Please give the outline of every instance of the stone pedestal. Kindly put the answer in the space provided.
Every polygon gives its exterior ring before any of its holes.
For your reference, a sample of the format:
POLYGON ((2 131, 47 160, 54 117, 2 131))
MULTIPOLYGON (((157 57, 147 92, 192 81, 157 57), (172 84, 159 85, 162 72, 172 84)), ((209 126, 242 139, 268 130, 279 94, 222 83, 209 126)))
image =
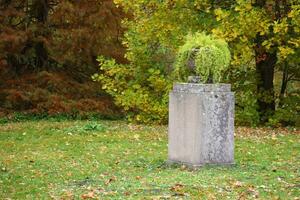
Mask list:
POLYGON ((173 90, 170 94, 169 111, 169 130, 168 159, 168 163, 181 163, 193 167, 199 167, 208 164, 234 164, 234 95, 229 84, 199 84, 183 83, 181 84, 175 84, 173 90))

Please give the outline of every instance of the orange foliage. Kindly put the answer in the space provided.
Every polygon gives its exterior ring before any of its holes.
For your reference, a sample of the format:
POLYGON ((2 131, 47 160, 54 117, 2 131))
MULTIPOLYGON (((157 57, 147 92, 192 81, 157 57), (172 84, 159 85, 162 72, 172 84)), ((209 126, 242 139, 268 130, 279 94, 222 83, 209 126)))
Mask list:
POLYGON ((87 81, 83 83, 79 83, 62 73, 52 73, 44 71, 37 74, 28 74, 18 78, 19 79, 6 80, 0 91, 0 117, 16 111, 19 112, 35 114, 46 114, 50 116, 54 115, 63 114, 83 116, 87 116, 91 113, 98 113, 109 116, 112 115, 116 115, 119 111, 117 107, 112 103, 112 99, 107 95, 99 93, 98 84, 90 81, 87 81))
POLYGON ((7 114, 15 111, 29 113, 45 113, 50 115, 63 114, 80 114, 84 115, 91 111, 103 114, 111 114, 118 110, 113 104, 111 98, 100 91, 97 83, 91 82, 90 77, 98 69, 96 58, 99 54, 114 58, 120 62, 126 62, 124 55, 125 49, 120 42, 124 31, 121 25, 121 20, 125 15, 122 10, 114 5, 113 0, 100 0, 78 1, 49 0, 31 1, 12 0, 10 1, 0 1, 0 115, 7 114))

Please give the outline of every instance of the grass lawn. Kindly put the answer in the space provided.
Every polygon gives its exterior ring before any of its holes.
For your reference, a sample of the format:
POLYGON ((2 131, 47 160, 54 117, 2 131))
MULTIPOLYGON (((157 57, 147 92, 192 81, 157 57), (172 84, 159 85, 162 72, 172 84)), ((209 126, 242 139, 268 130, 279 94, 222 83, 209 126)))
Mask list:
POLYGON ((167 126, 139 126, 127 124, 121 121, 99 121, 95 122, 83 121, 65 121, 61 122, 47 121, 34 122, 8 123, 0 126, 0 199, 132 199, 275 199, 299 199, 300 195, 300 132, 295 130, 277 129, 253 129, 240 127, 236 129, 235 152, 236 165, 229 167, 208 166, 196 171, 188 169, 183 166, 167 166, 165 162, 167 155, 167 126))

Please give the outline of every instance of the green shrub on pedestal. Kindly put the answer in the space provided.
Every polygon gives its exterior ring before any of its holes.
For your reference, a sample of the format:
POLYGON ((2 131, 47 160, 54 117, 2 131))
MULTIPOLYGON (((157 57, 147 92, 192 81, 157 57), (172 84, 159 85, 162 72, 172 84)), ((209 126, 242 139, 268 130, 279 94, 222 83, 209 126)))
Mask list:
POLYGON ((202 81, 206 83, 220 82, 223 75, 226 70, 229 66, 230 62, 230 52, 227 44, 224 40, 213 38, 212 36, 206 35, 203 33, 197 33, 192 35, 188 35, 185 44, 179 48, 175 65, 175 75, 179 80, 186 81, 187 77, 191 75, 200 76, 202 81))
MULTIPOLYGON (((172 74, 174 71, 182 76, 187 78, 188 71, 184 64, 179 68, 180 62, 184 63, 187 57, 188 59, 192 55, 184 56, 190 53, 189 49, 198 48, 200 52, 205 53, 198 53, 195 61, 197 66, 205 66, 197 69, 195 74, 199 74, 203 77, 212 70, 212 74, 215 81, 219 80, 223 71, 227 68, 230 60, 230 54, 226 43, 224 42, 202 34, 196 34, 195 44, 193 47, 193 37, 188 35, 188 42, 179 49, 179 53, 177 59, 175 57, 177 53, 169 52, 168 48, 162 46, 156 47, 161 50, 156 54, 164 58, 171 58, 170 65, 163 59, 159 62, 145 62, 155 58, 139 59, 140 62, 136 63, 131 60, 130 64, 120 64, 111 59, 107 59, 101 56, 97 58, 100 68, 99 73, 94 75, 93 79, 100 82, 104 90, 113 97, 116 104, 123 109, 129 119, 140 122, 147 123, 167 123, 168 115, 168 95, 174 80, 172 74), (206 69, 208 73, 201 73, 205 71, 206 69)), ((149 51, 140 54, 141 57, 149 54, 149 51)))

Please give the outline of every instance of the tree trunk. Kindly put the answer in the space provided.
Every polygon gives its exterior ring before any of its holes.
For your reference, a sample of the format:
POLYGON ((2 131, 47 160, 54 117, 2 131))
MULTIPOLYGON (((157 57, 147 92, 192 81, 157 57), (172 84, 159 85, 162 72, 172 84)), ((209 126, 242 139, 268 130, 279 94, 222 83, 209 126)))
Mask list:
POLYGON ((279 106, 280 108, 283 104, 283 100, 285 95, 285 92, 287 87, 288 81, 288 68, 285 64, 283 71, 281 86, 280 94, 279 99, 279 106))
MULTIPOLYGON (((45 37, 47 33, 47 27, 46 26, 48 18, 49 8, 49 0, 35 0, 33 6, 33 14, 35 18, 36 18, 39 24, 37 25, 40 27, 40 31, 38 33, 39 36, 45 37)), ((34 46, 37 58, 36 59, 36 67, 37 69, 41 69, 45 68, 48 69, 48 53, 47 48, 44 42, 44 41, 41 40, 36 42, 34 46)))
POLYGON ((33 5, 34 9, 35 16, 38 21, 39 22, 45 24, 47 22, 49 10, 49 0, 35 0, 33 5))
POLYGON ((48 52, 46 47, 44 43, 45 42, 40 41, 35 44, 36 56, 37 57, 36 60, 36 65, 37 69, 40 69, 45 68, 47 71, 48 67, 48 52))
POLYGON ((6 57, 6 59, 10 70, 11 69, 12 71, 14 76, 18 76, 20 73, 21 68, 19 60, 18 60, 16 55, 11 53, 8 53, 6 57))
MULTIPOLYGON (((275 110, 275 106, 274 83, 273 84, 274 77, 274 71, 277 60, 277 53, 275 48, 270 52, 266 50, 262 44, 268 37, 257 34, 256 40, 255 53, 256 62, 257 84, 258 97, 257 101, 258 105, 258 110, 260 117, 260 123, 264 123, 268 121, 269 117, 273 115, 275 110)), ((267 0, 256 0, 254 6, 255 6, 270 12, 274 11, 272 7, 273 5, 275 8, 275 17, 278 21, 281 15, 280 12, 279 0, 275 0, 275 5, 267 0)))
POLYGON ((274 114, 275 108, 274 86, 273 82, 274 78, 274 71, 277 60, 276 52, 272 53, 271 53, 264 51, 263 53, 261 52, 256 51, 256 66, 257 78, 258 104, 258 110, 260 114, 260 121, 263 123, 267 122, 268 118, 274 114))

